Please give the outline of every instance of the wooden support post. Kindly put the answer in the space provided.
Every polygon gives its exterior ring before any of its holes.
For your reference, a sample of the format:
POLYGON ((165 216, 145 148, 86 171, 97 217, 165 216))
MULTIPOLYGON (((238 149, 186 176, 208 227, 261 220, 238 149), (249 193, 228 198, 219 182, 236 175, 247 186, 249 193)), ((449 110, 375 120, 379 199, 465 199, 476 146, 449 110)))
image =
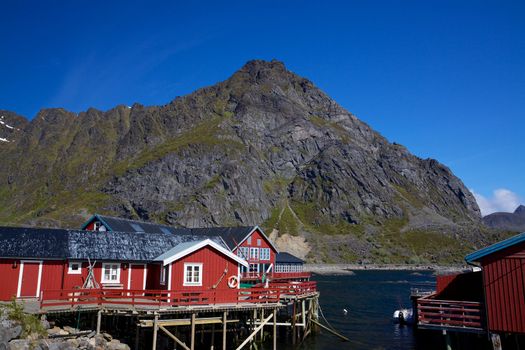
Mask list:
POLYGON ((97 323, 96 334, 100 334, 101 327, 102 311, 103 310, 99 310, 97 314, 97 323))
POLYGON ((214 350, 215 338, 215 324, 212 324, 212 326, 211 333, 212 331, 211 340, 211 346, 210 350, 214 350))
MULTIPOLYGON (((260 337, 260 338, 261 343, 264 339, 264 328, 265 327, 261 328, 260 337)), ((262 322, 264 318, 264 309, 262 309, 260 313, 260 321, 262 322)))
POLYGON ((277 312, 275 308, 274 307, 273 314, 273 350, 277 350, 277 318, 276 316, 277 312))
POLYGON ((256 336, 259 331, 273 318, 273 314, 267 318, 263 320, 259 326, 254 329, 250 336, 243 341, 236 349, 236 350, 240 350, 241 349, 256 336))
POLYGON ((161 330, 167 335, 171 338, 185 350, 190 350, 187 345, 166 329, 164 326, 160 325, 159 328, 161 330))
POLYGON ((223 335, 222 344, 222 350, 226 350, 226 348, 227 342, 226 344, 227 336, 227 314, 225 310, 223 313, 223 321, 222 319, 223 328, 222 337, 223 335))
POLYGON ((292 344, 295 345, 296 343, 296 332, 297 334, 296 325, 296 303, 294 299, 293 303, 292 320, 291 319, 292 329, 292 344))
POLYGON ((446 350, 452 350, 452 346, 450 334, 445 330, 443 330, 443 335, 445 336, 446 350))
POLYGON ((302 330, 302 338, 304 341, 306 329, 306 315, 305 300, 303 299, 301 303, 301 307, 302 325, 303 325, 302 330))
POLYGON ((154 318, 153 329, 152 349, 152 350, 156 350, 157 342, 158 323, 158 314, 155 314, 154 318))
POLYGON ((191 342, 190 346, 191 350, 194 350, 195 348, 195 317, 196 317, 195 313, 192 313, 191 318, 191 342))
POLYGON ((492 345, 494 350, 502 350, 502 346, 501 342, 500 335, 496 333, 490 333, 492 345))
POLYGON ((137 322, 136 328, 135 341, 135 345, 134 350, 139 350, 139 346, 140 332, 140 328, 137 322))

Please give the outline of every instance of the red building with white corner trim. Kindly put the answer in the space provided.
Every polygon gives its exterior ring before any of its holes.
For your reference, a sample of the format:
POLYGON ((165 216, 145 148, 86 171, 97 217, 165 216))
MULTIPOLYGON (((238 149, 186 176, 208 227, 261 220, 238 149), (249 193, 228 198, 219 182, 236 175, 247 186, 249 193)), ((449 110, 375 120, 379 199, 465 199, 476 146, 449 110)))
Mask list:
POLYGON ((223 295, 228 295, 227 291, 237 289, 239 284, 229 285, 228 281, 240 281, 240 266, 247 267, 247 263, 229 250, 220 237, 207 237, 192 235, 147 234, 136 232, 114 232, 102 235, 87 231, 77 231, 57 229, 45 229, 0 227, 0 273, 3 282, 0 286, 0 300, 9 300, 13 297, 20 298, 37 298, 47 291, 81 288, 86 284, 90 263, 93 268, 94 282, 103 288, 142 290, 146 289, 188 291, 199 289, 224 291, 223 295))

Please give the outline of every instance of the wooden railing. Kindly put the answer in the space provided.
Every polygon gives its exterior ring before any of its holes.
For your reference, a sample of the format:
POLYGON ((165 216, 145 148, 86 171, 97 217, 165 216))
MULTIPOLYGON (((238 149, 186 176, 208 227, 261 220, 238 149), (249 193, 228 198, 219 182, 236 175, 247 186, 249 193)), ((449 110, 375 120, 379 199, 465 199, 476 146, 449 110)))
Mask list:
POLYGON ((269 287, 275 289, 279 290, 282 296, 304 296, 312 294, 317 292, 317 283, 314 281, 310 281, 306 282, 274 282, 270 283, 269 287))
MULTIPOLYGON (((312 276, 310 272, 274 272, 266 275, 269 279, 308 279, 312 276)), ((245 272, 240 276, 244 279, 261 279, 264 273, 256 272, 245 272)))
POLYGON ((43 290, 41 294, 40 301, 40 308, 43 309, 67 307, 83 306, 123 305, 133 307, 139 306, 150 307, 173 307, 182 306, 228 304, 253 303, 276 303, 280 301, 281 293, 281 289, 277 288, 256 288, 221 290, 186 290, 182 291, 150 290, 108 289, 101 288, 98 289, 43 290))
POLYGON ((432 299, 431 296, 417 299, 418 319, 418 326, 430 326, 446 328, 449 327, 456 327, 478 329, 484 329, 484 317, 483 306, 480 302, 460 301, 442 300, 432 299))

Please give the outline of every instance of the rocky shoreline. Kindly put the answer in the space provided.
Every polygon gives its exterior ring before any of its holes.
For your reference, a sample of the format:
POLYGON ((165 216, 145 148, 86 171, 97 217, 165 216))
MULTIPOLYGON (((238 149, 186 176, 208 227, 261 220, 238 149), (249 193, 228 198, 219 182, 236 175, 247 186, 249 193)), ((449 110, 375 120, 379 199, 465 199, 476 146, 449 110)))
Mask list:
POLYGON ((106 333, 98 334, 94 331, 81 331, 72 327, 65 326, 61 328, 53 325, 44 318, 40 319, 35 315, 26 314, 22 312, 23 306, 20 307, 14 304, 0 305, 0 350, 73 350, 77 349, 86 350, 130 350, 129 346, 112 337, 111 335, 106 333))
POLYGON ((465 271, 470 271, 471 267, 463 265, 444 266, 438 265, 419 265, 397 264, 304 264, 304 271, 312 272, 312 273, 320 275, 353 275, 355 270, 388 270, 395 271, 399 270, 414 271, 432 271, 436 274, 442 274, 455 273, 465 271))

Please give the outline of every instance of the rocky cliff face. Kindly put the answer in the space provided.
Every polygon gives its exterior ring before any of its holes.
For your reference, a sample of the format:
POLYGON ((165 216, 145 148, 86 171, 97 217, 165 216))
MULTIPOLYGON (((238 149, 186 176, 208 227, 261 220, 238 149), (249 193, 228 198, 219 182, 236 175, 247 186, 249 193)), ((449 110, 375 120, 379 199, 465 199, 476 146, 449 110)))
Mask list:
POLYGON ((491 239, 480 234, 480 212, 473 196, 449 169, 435 160, 417 158, 401 145, 391 143, 343 108, 307 80, 287 70, 281 62, 250 61, 228 80, 176 99, 164 106, 119 106, 106 112, 91 109, 78 115, 59 109, 42 110, 31 122, 21 121, 19 135, 10 142, 0 143, 0 155, 4 160, 0 166, 0 220, 6 223, 28 223, 58 226, 78 226, 87 213, 95 211, 185 226, 242 225, 261 224, 288 243, 298 239, 305 244, 304 255, 313 260, 336 261, 376 260, 385 261, 422 261, 456 259, 460 253, 491 239), (434 245, 454 247, 454 254, 443 253, 434 245))

